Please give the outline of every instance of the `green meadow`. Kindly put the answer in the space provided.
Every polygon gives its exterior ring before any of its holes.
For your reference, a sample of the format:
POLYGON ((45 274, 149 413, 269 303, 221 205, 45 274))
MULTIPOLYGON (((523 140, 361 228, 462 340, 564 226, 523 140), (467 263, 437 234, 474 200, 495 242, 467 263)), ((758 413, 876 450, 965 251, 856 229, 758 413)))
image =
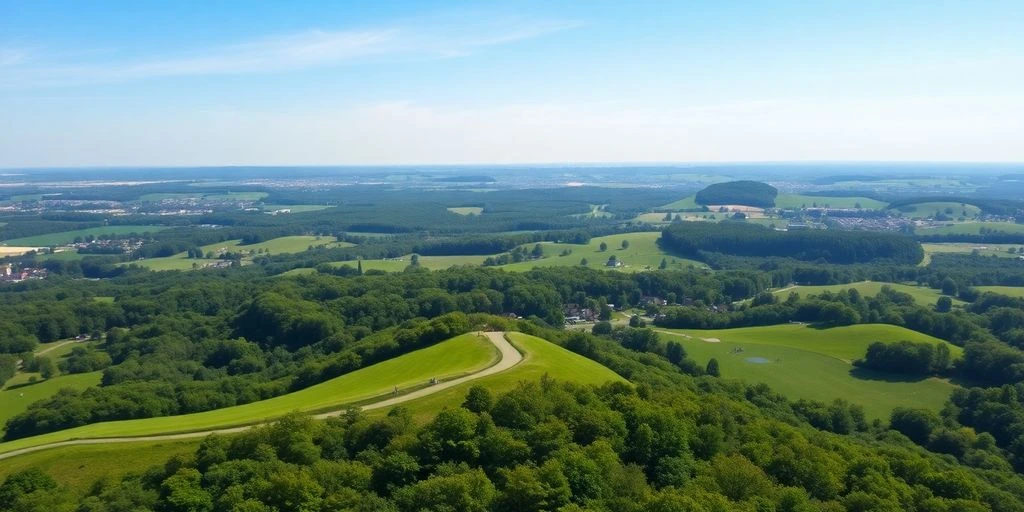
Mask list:
MULTIPOLYGON (((813 295, 825 292, 837 292, 850 289, 856 289, 862 296, 875 296, 886 286, 891 288, 895 291, 911 295, 919 305, 934 305, 942 294, 937 290, 926 287, 895 283, 865 281, 854 283, 834 285, 810 286, 794 286, 773 291, 783 298, 790 293, 796 293, 800 295, 813 295)), ((964 304, 959 299, 953 298, 955 306, 964 304)))
POLYGON ((1014 234, 1020 234, 1024 233, 1024 224, 1019 224, 1008 222, 959 222, 937 227, 923 228, 917 229, 916 234, 921 235, 972 234, 979 234, 982 227, 992 231, 1014 234))
POLYGON ((1014 297, 1024 298, 1024 287, 1002 286, 977 286, 976 289, 981 292, 990 292, 1004 295, 1014 297))
POLYGON ((28 383, 27 377, 39 374, 26 374, 22 373, 14 377, 6 383, 7 387, 0 392, 0 426, 4 425, 11 418, 25 411, 31 403, 53 396, 59 389, 70 388, 79 390, 98 385, 102 377, 102 371, 65 375, 61 375, 34 383, 28 383))
POLYGON ((112 226, 105 226, 26 237, 8 240, 3 243, 10 246, 20 246, 43 247, 68 244, 72 243, 78 237, 84 238, 91 235, 97 237, 108 235, 127 235, 133 233, 141 234, 154 233, 170 228, 168 226, 126 225, 116 225, 112 226))
POLYGON ((947 215, 954 218, 964 217, 971 218, 976 217, 981 213, 981 209, 974 205, 956 202, 921 202, 900 207, 899 211, 905 215, 911 217, 930 217, 938 213, 947 215))
MULTIPOLYGON (((956 385, 939 378, 908 379, 886 374, 856 369, 851 364, 853 360, 863 357, 869 344, 875 341, 892 342, 903 340, 939 344, 948 342, 897 326, 877 324, 866 324, 824 329, 795 324, 773 326, 715 330, 693 330, 685 329, 659 330, 664 340, 680 341, 691 358, 703 366, 711 358, 718 359, 723 377, 768 384, 772 389, 794 399, 802 398, 828 402, 840 398, 862 405, 869 418, 886 419, 891 411, 898 406, 921 407, 939 411, 956 385)), ((954 357, 959 357, 963 350, 947 343, 954 357)))
MULTIPOLYGON (((203 254, 225 252, 240 252, 246 255, 296 253, 305 251, 312 247, 341 248, 355 245, 348 242, 337 241, 334 237, 326 237, 306 235, 281 237, 258 243, 246 245, 241 245, 241 240, 233 240, 215 243, 201 247, 203 254)), ((172 256, 132 261, 128 264, 139 265, 155 271, 178 270, 189 270, 208 266, 222 260, 205 258, 192 259, 188 258, 186 251, 172 256)))
POLYGON ((813 206, 844 209, 851 208, 876 209, 883 209, 887 207, 888 203, 865 197, 835 197, 795 194, 779 194, 775 201, 775 207, 785 209, 795 209, 813 206))
POLYGON ((446 209, 452 213, 465 216, 472 215, 480 215, 484 212, 482 207, 450 207, 446 209))
POLYGON ((501 268, 513 271, 526 271, 538 267, 553 267, 576 266, 581 265, 581 260, 585 258, 590 268, 613 269, 605 265, 612 254, 624 264, 614 270, 633 272, 658 269, 662 260, 666 260, 669 269, 680 269, 692 266, 699 268, 707 268, 704 263, 672 255, 662 250, 656 243, 661 232, 636 232, 592 238, 588 244, 541 243, 545 256, 538 260, 532 260, 506 265, 501 268), (624 240, 629 242, 629 248, 621 248, 624 240), (599 248, 602 243, 606 243, 607 249, 603 251, 599 248))
POLYGON ((239 426, 270 420, 294 411, 317 412, 341 408, 346 405, 389 396, 393 388, 406 389, 424 385, 432 378, 449 379, 475 372, 494 364, 498 357, 497 349, 485 337, 472 333, 459 336, 432 346, 370 366, 295 392, 261 401, 193 414, 98 423, 13 441, 0 444, 0 453, 22 448, 72 439, 155 435, 239 426))

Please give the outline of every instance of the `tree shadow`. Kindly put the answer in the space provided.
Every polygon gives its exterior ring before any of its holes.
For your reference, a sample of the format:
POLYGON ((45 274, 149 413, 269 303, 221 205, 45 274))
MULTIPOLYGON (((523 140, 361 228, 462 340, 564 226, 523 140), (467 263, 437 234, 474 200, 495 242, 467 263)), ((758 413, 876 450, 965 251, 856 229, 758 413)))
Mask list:
POLYGON ((854 367, 849 372, 852 377, 863 380, 868 380, 895 383, 912 383, 927 380, 932 375, 922 374, 905 374, 888 372, 884 372, 858 367, 854 367))
POLYGON ((26 382, 13 385, 10 386, 5 389, 7 391, 11 391, 28 387, 46 382, 47 379, 40 379, 34 382, 26 382))

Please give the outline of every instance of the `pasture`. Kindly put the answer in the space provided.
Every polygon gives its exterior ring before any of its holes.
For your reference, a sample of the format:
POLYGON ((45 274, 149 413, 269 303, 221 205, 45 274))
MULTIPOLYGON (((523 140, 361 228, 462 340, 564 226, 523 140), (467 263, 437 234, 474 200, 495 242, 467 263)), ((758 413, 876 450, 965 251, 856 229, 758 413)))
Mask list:
MULTIPOLYGON (((456 255, 454 256, 419 256, 419 263, 421 267, 432 270, 446 269, 451 267, 464 265, 481 266, 487 256, 464 255, 456 255)), ((397 258, 370 260, 362 260, 362 267, 364 271, 371 270, 378 270, 386 272, 400 272, 410 265, 412 254, 397 258)), ((346 266, 357 269, 358 263, 355 259, 351 261, 335 262, 330 264, 337 267, 346 266)))
POLYGON ((288 210, 288 213, 304 213, 324 210, 333 207, 326 205, 304 204, 289 205, 279 204, 265 204, 261 206, 263 211, 270 212, 280 212, 284 210, 288 210))
POLYGON ((193 414, 99 423, 8 442, 0 443, 0 453, 16 449, 78 438, 93 438, 154 435, 231 427, 266 421, 294 411, 317 412, 341 408, 346 405, 389 397, 395 385, 402 390, 423 386, 432 378, 448 379, 475 372, 494 364, 498 356, 497 349, 485 337, 470 333, 364 368, 298 391, 261 401, 193 414))
MULTIPOLYGON (((938 344, 946 342, 924 334, 896 326, 877 324, 867 324, 821 329, 795 324, 716 330, 693 330, 685 329, 659 330, 663 339, 681 342, 691 358, 703 366, 711 358, 718 359, 723 377, 768 384, 772 389, 794 399, 802 398, 828 402, 840 398, 862 405, 870 419, 886 419, 893 408, 900 406, 921 407, 939 411, 955 386, 946 380, 932 377, 916 379, 857 369, 851 365, 853 360, 863 357, 869 344, 875 341, 892 342, 903 340, 938 344)), ((959 357, 963 350, 947 343, 954 357, 959 357)))
MULTIPOLYGON (((252 256, 260 254, 278 254, 304 252, 311 247, 339 248, 354 246, 350 243, 338 241, 333 237, 326 237, 306 235, 281 237, 258 243, 246 245, 240 245, 242 240, 233 240, 215 243, 200 247, 205 255, 211 253, 215 255, 225 252, 240 252, 246 256, 252 256)), ((187 253, 183 252, 172 256, 132 261, 128 263, 145 267, 155 271, 182 270, 200 269, 213 265, 222 260, 214 258, 201 258, 191 259, 187 257, 187 253)))
MULTIPOLYGON (((928 306, 934 305, 942 294, 937 290, 926 287, 895 283, 865 281, 854 283, 834 285, 810 286, 794 286, 772 291, 783 299, 790 293, 796 293, 800 295, 814 295, 826 292, 836 293, 843 290, 856 289, 863 296, 875 296, 886 286, 891 288, 895 291, 911 295, 919 305, 928 306)), ((954 305, 962 305, 965 303, 953 297, 954 305)))
POLYGON ((702 205, 698 205, 695 201, 695 195, 692 195, 657 208, 663 210, 683 210, 700 209, 702 205))
POLYGON ((133 233, 143 236, 170 228, 166 226, 140 225, 114 225, 38 235, 8 240, 3 241, 6 246, 22 246, 43 247, 70 244, 77 238, 84 238, 88 236, 101 237, 110 235, 121 236, 129 235, 133 233))
POLYGON ((1024 244, 989 244, 967 243, 923 243, 922 246, 926 254, 926 258, 933 254, 946 253, 969 254, 976 253, 980 255, 987 256, 1007 257, 1014 258, 1018 257, 1016 250, 1024 246, 1024 244), (1014 253, 1008 252, 1011 248, 1015 249, 1014 253))

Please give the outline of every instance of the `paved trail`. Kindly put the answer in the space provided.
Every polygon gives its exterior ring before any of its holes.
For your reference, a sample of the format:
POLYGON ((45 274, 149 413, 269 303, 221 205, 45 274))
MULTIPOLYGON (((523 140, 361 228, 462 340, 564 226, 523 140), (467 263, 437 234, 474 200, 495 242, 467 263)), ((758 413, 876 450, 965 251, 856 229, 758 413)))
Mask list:
MULTIPOLYGON (((495 364, 472 374, 424 388, 403 395, 362 406, 361 410, 371 410, 389 407, 428 396, 464 383, 499 373, 508 370, 523 360, 523 356, 506 340, 504 332, 482 332, 500 351, 500 360, 495 364)), ((242 432, 249 429, 271 423, 271 421, 262 423, 237 427, 172 434, 132 437, 117 437, 71 440, 29 447, 0 454, 0 460, 41 450, 65 446, 172 440, 186 439, 206 436, 212 434, 228 434, 242 432)), ((347 407, 338 410, 317 415, 313 418, 320 419, 338 416, 345 413, 347 407)))

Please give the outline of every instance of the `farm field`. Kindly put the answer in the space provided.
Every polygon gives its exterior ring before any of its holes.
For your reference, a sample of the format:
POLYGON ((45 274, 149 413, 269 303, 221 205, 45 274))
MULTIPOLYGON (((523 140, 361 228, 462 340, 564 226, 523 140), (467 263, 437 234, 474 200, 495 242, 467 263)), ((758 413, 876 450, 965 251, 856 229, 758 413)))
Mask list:
POLYGON ((1019 224, 1007 222, 962 222, 936 227, 920 228, 915 232, 919 235, 925 235, 970 234, 979 234, 982 228, 998 232, 1002 232, 1014 234, 1020 234, 1024 233, 1024 224, 1019 224))
POLYGON ((460 215, 480 215, 484 212, 482 207, 450 207, 446 209, 450 212, 460 215))
POLYGON ((697 209, 702 207, 695 202, 695 194, 665 205, 659 208, 665 210, 676 210, 697 209))
POLYGON ((0 258, 10 256, 20 256, 24 254, 37 249, 37 247, 11 246, 0 246, 0 258))
POLYGON ((1013 297, 1024 298, 1024 287, 1002 286, 979 286, 974 288, 981 292, 991 292, 1013 297))
MULTIPOLYGON (((201 247, 204 254, 211 252, 216 253, 225 251, 232 252, 239 252, 255 254, 261 251, 270 254, 296 253, 308 250, 310 246, 323 246, 331 248, 350 247, 355 245, 347 242, 332 241, 333 237, 322 237, 301 235, 281 237, 250 245, 240 245, 241 240, 233 240, 211 244, 201 247)), ((127 263, 142 266, 155 271, 182 270, 189 270, 206 267, 222 260, 206 258, 191 259, 187 257, 187 253, 183 252, 168 257, 137 260, 127 263)))
POLYGON ((541 243, 545 258, 506 265, 501 267, 511 271, 526 271, 538 267, 551 267, 578 266, 583 258, 588 259, 588 266, 592 268, 607 268, 606 263, 611 255, 615 255, 617 259, 624 263, 615 270, 631 272, 658 269, 662 259, 667 259, 668 269, 678 269, 693 266, 700 268, 707 268, 704 263, 671 255, 658 247, 656 241, 661 236, 660 232, 636 232, 592 238, 588 244, 541 243), (625 249, 620 248, 623 240, 629 240, 629 247, 625 249), (607 243, 607 251, 600 251, 600 243, 607 243), (560 255, 565 251, 573 251, 565 256, 560 255))
MULTIPOLYGON (((855 289, 864 296, 873 296, 878 294, 883 286, 887 286, 898 292, 910 294, 919 305, 934 305, 942 294, 937 290, 921 286, 914 286, 905 284, 868 281, 836 285, 808 286, 794 286, 772 291, 783 298, 792 292, 802 295, 808 295, 819 294, 827 291, 834 293, 842 290, 855 289)), ((964 305, 959 299, 953 298, 954 305, 964 305)))
MULTIPOLYGON (((876 341, 892 342, 906 340, 939 344, 945 341, 897 326, 877 324, 867 324, 821 329, 796 324, 717 330, 693 330, 685 329, 659 330, 664 339, 680 341, 691 358, 703 366, 712 357, 718 359, 723 377, 768 384, 774 390, 794 399, 803 398, 828 402, 840 398, 862 405, 869 418, 886 419, 893 408, 900 406, 921 407, 939 411, 955 385, 943 379, 933 378, 910 380, 876 372, 856 370, 850 362, 863 356, 869 343, 876 341)), ((963 352, 958 346, 948 345, 955 358, 963 352)))
POLYGON ((1011 253, 1007 250, 1011 248, 1016 250, 1024 246, 1024 244, 988 244, 966 243, 921 243, 922 247, 925 252, 925 258, 922 263, 922 266, 926 266, 930 262, 932 254, 948 253, 971 254, 977 251, 978 255, 989 256, 994 256, 1008 258, 1016 258, 1020 256, 1016 253, 1011 253))
POLYGON ((91 235, 97 237, 108 235, 125 235, 133 233, 141 234, 158 232, 169 228, 168 226, 136 225, 118 225, 114 226, 105 226, 69 231, 5 240, 4 244, 8 246, 23 246, 42 247, 67 244, 72 243, 76 237, 85 237, 91 235))
POLYGON ((39 468, 78 496, 85 495, 96 481, 106 478, 115 480, 130 472, 140 473, 152 466, 164 464, 170 457, 177 455, 192 455, 201 442, 201 438, 170 441, 121 443, 101 445, 89 445, 67 446, 35 452, 4 460, 0 467, 0 482, 9 475, 30 468, 39 468))
POLYGON ((966 217, 971 218, 977 217, 982 211, 979 207, 969 204, 948 201, 946 202, 930 202, 916 203, 900 207, 898 210, 906 216, 913 217, 930 217, 938 213, 944 214, 954 218, 966 217), (946 211, 951 210, 952 214, 946 211))
MULTIPOLYGON (((557 381, 599 385, 609 381, 628 382, 622 377, 600 364, 543 339, 516 332, 509 332, 507 338, 524 356, 524 360, 510 370, 457 386, 403 405, 418 422, 425 422, 444 407, 457 407, 462 403, 469 388, 475 385, 487 387, 493 394, 499 394, 512 389, 521 381, 536 381, 546 374, 557 381)), ((368 413, 379 415, 386 414, 386 410, 381 409, 368 413)))
POLYGON ((785 209, 795 209, 805 207, 811 207, 816 204, 820 207, 845 208, 882 209, 887 207, 888 203, 865 197, 839 197, 821 196, 797 194, 779 194, 775 201, 775 207, 785 209))
MULTIPOLYGON (((467 256, 457 255, 453 256, 419 256, 419 266, 432 270, 439 270, 461 265, 480 266, 487 257, 471 255, 467 256)), ((362 270, 378 270, 388 272, 400 272, 410 265, 412 255, 410 254, 399 258, 382 260, 362 260, 362 270)), ((358 261, 331 262, 331 266, 348 266, 355 269, 358 265, 358 261)))
POLYGON ((10 418, 25 411, 30 404, 39 400, 50 397, 63 388, 83 389, 99 384, 102 377, 102 371, 85 373, 62 375, 46 380, 41 380, 34 384, 22 383, 21 374, 7 382, 8 387, 0 392, 0 426, 4 425, 10 418))
POLYGON ((483 337, 472 333, 459 336, 426 348, 355 371, 299 391, 257 402, 193 414, 99 423, 0 444, 0 453, 16 449, 78 438, 91 438, 137 436, 185 432, 242 425, 269 420, 294 411, 313 412, 339 408, 345 405, 388 395, 396 385, 400 390, 423 385, 433 377, 447 379, 478 371, 493 364, 498 356, 497 349, 483 337))
POLYGON ((145 202, 152 202, 170 199, 201 199, 213 201, 222 201, 226 200, 243 201, 258 201, 266 198, 269 194, 265 192, 228 192, 226 193, 156 193, 145 194, 139 197, 136 201, 145 202))

